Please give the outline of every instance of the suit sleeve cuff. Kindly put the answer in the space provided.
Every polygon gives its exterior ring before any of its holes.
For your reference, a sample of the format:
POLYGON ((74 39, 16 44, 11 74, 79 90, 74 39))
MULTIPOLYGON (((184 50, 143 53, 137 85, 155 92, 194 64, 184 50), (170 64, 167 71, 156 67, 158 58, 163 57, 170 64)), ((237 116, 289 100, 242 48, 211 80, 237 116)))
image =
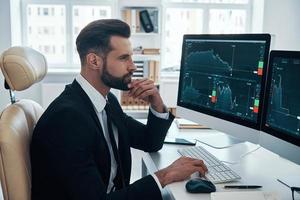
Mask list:
MULTIPOLYGON (((169 112, 164 113, 160 113, 156 111, 150 106, 150 110, 153 114, 155 116, 159 118, 168 120, 169 118, 169 112)), ((168 111, 167 110, 167 109, 164 105, 164 110, 168 111)))
POLYGON ((162 189, 163 189, 158 178, 155 174, 149 174, 152 176, 156 183, 161 193, 162 193, 162 189))

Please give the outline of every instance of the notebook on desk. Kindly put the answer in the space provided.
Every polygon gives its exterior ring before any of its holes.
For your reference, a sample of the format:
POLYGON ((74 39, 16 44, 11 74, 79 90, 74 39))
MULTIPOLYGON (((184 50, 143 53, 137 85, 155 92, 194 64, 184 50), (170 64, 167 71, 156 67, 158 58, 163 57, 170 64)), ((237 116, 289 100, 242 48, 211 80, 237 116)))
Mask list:
POLYGON ((208 127, 198 124, 189 120, 184 119, 180 118, 179 118, 175 120, 175 122, 178 128, 181 129, 208 129, 208 127))

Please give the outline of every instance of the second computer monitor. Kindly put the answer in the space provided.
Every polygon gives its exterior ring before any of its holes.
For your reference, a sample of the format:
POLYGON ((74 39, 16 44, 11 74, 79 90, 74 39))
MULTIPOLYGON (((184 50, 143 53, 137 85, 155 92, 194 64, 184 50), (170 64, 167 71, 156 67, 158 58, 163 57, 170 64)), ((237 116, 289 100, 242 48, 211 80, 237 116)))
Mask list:
POLYGON ((184 35, 183 41, 179 87, 177 105, 177 114, 182 117, 189 119, 237 137, 241 139, 251 141, 257 143, 258 141, 261 118, 262 103, 264 94, 264 88, 266 76, 266 72, 270 43, 270 35, 266 34, 235 34, 231 35, 184 35))
POLYGON ((266 97, 264 109, 264 113, 262 123, 262 131, 260 141, 260 145, 290 160, 300 164, 300 96, 300 91, 299 87, 300 83, 300 52, 292 51, 272 51, 270 57, 268 79, 266 87, 266 97))

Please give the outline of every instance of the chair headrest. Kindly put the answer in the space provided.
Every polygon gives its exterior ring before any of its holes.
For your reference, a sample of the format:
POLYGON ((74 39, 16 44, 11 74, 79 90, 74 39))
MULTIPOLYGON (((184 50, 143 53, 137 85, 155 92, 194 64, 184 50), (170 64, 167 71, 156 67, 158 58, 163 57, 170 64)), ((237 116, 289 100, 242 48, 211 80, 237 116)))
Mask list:
POLYGON ((14 91, 21 91, 27 88, 43 79, 47 72, 47 65, 46 58, 42 54, 35 50, 31 48, 27 47, 11 47, 2 53, 0 57, 0 67, 4 76, 6 82, 10 89, 14 91))

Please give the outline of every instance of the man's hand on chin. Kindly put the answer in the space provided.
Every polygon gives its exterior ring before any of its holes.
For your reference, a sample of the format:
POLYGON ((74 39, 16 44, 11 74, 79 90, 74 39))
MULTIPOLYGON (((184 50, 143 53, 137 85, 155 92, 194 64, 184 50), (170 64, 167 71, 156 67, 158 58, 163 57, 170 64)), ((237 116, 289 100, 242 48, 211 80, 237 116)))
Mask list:
POLYGON ((131 97, 141 99, 149 103, 153 109, 160 113, 162 113, 166 112, 164 104, 157 88, 154 84, 154 81, 144 78, 145 79, 140 79, 132 80, 132 82, 128 84, 129 91, 128 95, 131 97))

